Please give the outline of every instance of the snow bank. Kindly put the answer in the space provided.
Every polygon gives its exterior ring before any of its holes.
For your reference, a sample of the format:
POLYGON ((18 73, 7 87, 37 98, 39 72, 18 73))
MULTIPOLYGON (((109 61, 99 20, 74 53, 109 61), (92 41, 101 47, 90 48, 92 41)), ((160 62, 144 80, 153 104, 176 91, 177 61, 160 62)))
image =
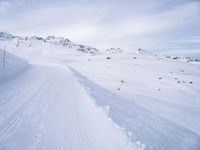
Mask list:
POLYGON ((0 82, 1 82, 6 79, 10 78, 17 73, 21 72, 24 69, 28 66, 28 61, 25 60, 18 57, 7 52, 5 52, 5 69, 3 65, 4 59, 4 52, 1 48, 0 50, 0 82))

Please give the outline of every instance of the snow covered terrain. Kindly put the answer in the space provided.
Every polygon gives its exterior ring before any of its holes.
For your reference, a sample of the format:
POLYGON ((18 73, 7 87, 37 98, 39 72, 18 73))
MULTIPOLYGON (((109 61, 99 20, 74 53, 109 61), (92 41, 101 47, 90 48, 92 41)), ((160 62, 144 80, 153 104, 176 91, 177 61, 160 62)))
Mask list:
POLYGON ((21 59, 18 57, 14 55, 7 52, 4 52, 4 50, 0 49, 0 82, 4 82, 2 81, 6 78, 10 78, 14 75, 20 72, 28 66, 28 62, 25 60, 21 59))
MULTIPOLYGON (((7 51, 11 52, 16 55, 29 60, 30 65, 21 73, 12 78, 12 80, 8 79, 0 84, 0 149, 16 149, 18 150, 29 149, 106 149, 113 150, 118 149, 122 150, 135 149, 158 150, 200 150, 200 62, 187 61, 171 57, 159 56, 148 52, 141 49, 127 52, 119 48, 113 48, 102 51, 87 46, 83 46, 76 44, 64 38, 58 38, 53 36, 45 38, 31 37, 23 38, 2 33, 0 35, 0 47, 6 46, 7 51)), ((12 55, 13 60, 18 57, 12 55)))
POLYGON ((113 120, 132 133, 131 136, 133 141, 138 140, 145 144, 147 149, 199 149, 200 122, 199 113, 200 115, 200 90, 199 86, 200 82, 200 66, 176 60, 171 60, 155 57, 143 55, 135 53, 129 53, 131 54, 114 55, 108 60, 106 55, 95 58, 89 62, 74 62, 69 65, 74 68, 80 82, 96 100, 96 104, 104 107, 108 106, 109 108, 108 114, 113 120), (89 69, 92 68, 97 68, 98 65, 98 69, 89 69), (77 73, 77 71, 82 73, 77 73))

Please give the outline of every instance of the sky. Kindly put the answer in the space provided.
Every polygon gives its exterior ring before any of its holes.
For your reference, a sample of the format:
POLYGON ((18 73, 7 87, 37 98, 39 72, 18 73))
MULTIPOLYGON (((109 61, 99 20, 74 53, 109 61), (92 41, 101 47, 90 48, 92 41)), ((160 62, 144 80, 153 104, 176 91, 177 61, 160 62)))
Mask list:
POLYGON ((45 37, 49 35, 62 36, 67 38, 77 43, 93 46, 100 49, 104 49, 112 47, 119 47, 128 50, 140 48, 152 51, 182 51, 180 52, 191 51, 200 52, 200 0, 121 0, 0 0, 0 31, 16 35, 27 36, 31 36, 35 35, 45 37))

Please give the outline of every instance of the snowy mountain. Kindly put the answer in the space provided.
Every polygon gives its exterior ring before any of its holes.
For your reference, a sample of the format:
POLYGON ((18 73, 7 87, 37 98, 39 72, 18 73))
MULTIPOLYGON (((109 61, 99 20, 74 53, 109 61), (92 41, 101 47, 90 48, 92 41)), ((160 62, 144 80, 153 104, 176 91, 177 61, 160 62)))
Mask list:
POLYGON ((84 45, 76 44, 69 40, 65 38, 61 37, 49 36, 45 38, 34 36, 30 37, 14 36, 12 35, 7 33, 1 32, 0 35, 0 45, 2 48, 5 44, 7 48, 7 49, 12 51, 15 54, 19 55, 19 53, 26 55, 28 53, 37 53, 39 52, 40 54, 45 53, 46 48, 47 49, 52 52, 57 52, 62 51, 62 52, 66 51, 66 52, 71 50, 74 51, 81 51, 79 52, 87 53, 92 55, 96 55, 100 54, 100 51, 98 49, 88 46, 84 45))
POLYGON ((4 41, 9 40, 11 40, 16 37, 12 35, 4 32, 0 32, 0 40, 6 40, 4 41))

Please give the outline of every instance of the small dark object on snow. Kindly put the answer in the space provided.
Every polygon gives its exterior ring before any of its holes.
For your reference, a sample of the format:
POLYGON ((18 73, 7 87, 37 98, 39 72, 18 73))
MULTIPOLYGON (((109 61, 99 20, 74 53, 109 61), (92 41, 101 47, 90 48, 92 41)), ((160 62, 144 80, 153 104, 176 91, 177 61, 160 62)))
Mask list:
POLYGON ((126 81, 122 80, 120 81, 123 83, 126 81))
POLYGON ((161 91, 161 89, 158 89, 158 91, 161 91))
POLYGON ((111 59, 111 57, 107 57, 107 59, 111 59))
POLYGON ((173 78, 177 80, 178 78, 177 77, 173 78))
POLYGON ((137 57, 133 57, 133 59, 137 59, 137 57))
POLYGON ((192 84, 194 82, 191 81, 188 83, 192 84))
POLYGON ((120 90, 120 88, 117 89, 120 90))
POLYGON ((90 59, 87 60, 90 61, 90 59))
POLYGON ((158 79, 162 79, 160 76, 158 79))
POLYGON ((180 83, 180 81, 177 82, 180 83))

